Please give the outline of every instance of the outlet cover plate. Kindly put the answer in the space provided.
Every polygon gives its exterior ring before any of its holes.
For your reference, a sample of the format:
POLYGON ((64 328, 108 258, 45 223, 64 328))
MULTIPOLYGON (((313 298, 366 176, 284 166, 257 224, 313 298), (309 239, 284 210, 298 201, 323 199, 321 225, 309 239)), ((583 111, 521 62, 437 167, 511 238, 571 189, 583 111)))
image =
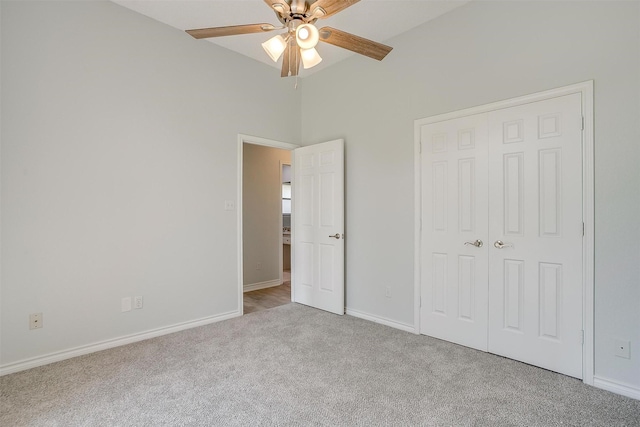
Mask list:
POLYGON ((133 301, 134 305, 134 309, 142 309, 143 307, 143 297, 141 296, 135 296, 133 301))
POLYGON ((123 297, 121 301, 121 312, 126 312, 131 311, 132 306, 132 302, 131 297, 123 297))
POLYGON ((34 329, 39 329, 43 327, 42 314, 43 313, 33 313, 29 315, 29 329, 33 330, 34 329))
POLYGON ((626 359, 630 359, 630 341, 626 340, 618 339, 614 339, 614 352, 615 356, 621 357, 626 359))

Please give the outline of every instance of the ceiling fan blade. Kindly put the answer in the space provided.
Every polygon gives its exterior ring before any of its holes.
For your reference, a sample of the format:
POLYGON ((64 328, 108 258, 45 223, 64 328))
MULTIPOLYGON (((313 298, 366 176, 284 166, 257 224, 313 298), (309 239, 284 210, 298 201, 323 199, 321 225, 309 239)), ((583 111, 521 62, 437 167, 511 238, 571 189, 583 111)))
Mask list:
POLYGON ((299 71, 300 61, 300 49, 295 42, 295 38, 289 41, 286 49, 283 54, 283 62, 281 74, 281 77, 297 76, 299 71))
POLYGON ((275 11, 281 15, 288 15, 290 12, 290 5, 284 0, 264 0, 269 6, 271 8, 275 11))
POLYGON ((331 16, 351 6, 360 0, 317 0, 309 6, 309 10, 315 18, 323 19, 331 16))
POLYGON ((330 27, 324 27, 319 30, 319 40, 360 54, 381 61, 393 48, 380 43, 379 43, 330 27))
POLYGON ((269 24, 264 23, 262 24, 255 24, 231 26, 207 28, 201 29, 185 30, 188 34, 197 39, 216 37, 245 34, 257 33, 271 31, 280 28, 269 24))
POLYGON ((282 56, 283 58, 281 73, 281 77, 287 77, 289 74, 289 60, 290 56, 289 54, 290 48, 290 44, 288 44, 282 56))

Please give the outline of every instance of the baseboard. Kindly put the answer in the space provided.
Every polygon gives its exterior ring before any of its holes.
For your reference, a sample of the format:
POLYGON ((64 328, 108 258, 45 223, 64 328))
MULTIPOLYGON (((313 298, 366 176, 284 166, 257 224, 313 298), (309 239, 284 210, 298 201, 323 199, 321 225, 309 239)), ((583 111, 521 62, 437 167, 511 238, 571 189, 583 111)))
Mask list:
POLYGON ((627 384, 623 384, 612 380, 594 376, 594 381, 593 385, 598 388, 602 389, 618 394, 639 400, 640 400, 640 388, 635 387, 627 384))
POLYGON ((243 288, 243 292, 246 292, 258 290, 281 285, 282 283, 279 279, 275 279, 273 280, 244 285, 243 288))
POLYGON ((237 310, 230 312, 164 327, 122 337, 103 341, 96 343, 48 354, 43 356, 39 356, 0 366, 0 376, 6 375, 25 370, 84 355, 152 338, 225 320, 241 316, 241 312, 237 310))
POLYGON ((403 323, 370 314, 353 309, 347 308, 346 310, 346 314, 355 317, 370 321, 381 324, 401 330, 412 333, 417 333, 413 325, 403 323))

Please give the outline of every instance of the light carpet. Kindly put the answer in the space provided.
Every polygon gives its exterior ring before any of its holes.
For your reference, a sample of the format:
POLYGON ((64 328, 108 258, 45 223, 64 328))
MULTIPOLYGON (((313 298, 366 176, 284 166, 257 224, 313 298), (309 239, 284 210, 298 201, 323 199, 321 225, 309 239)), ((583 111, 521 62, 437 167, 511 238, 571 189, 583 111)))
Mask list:
POLYGON ((80 357, 0 378, 1 400, 0 426, 285 426, 292 425, 363 426, 640 426, 640 402, 586 385, 578 380, 518 362, 427 337, 411 334, 349 316, 338 316, 297 304, 283 306, 218 323, 80 357))

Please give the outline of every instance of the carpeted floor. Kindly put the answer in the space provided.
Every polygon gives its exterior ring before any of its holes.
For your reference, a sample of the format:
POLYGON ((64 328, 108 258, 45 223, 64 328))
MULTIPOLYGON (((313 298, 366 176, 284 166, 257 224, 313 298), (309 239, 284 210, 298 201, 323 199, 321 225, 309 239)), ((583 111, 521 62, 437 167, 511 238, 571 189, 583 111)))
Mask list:
POLYGON ((640 426, 640 402, 584 385, 581 381, 517 362, 423 336, 418 336, 348 316, 338 316, 296 304, 289 304, 234 319, 92 354, 0 378, 1 399, 0 426, 246 426, 250 425, 405 426, 640 426))

